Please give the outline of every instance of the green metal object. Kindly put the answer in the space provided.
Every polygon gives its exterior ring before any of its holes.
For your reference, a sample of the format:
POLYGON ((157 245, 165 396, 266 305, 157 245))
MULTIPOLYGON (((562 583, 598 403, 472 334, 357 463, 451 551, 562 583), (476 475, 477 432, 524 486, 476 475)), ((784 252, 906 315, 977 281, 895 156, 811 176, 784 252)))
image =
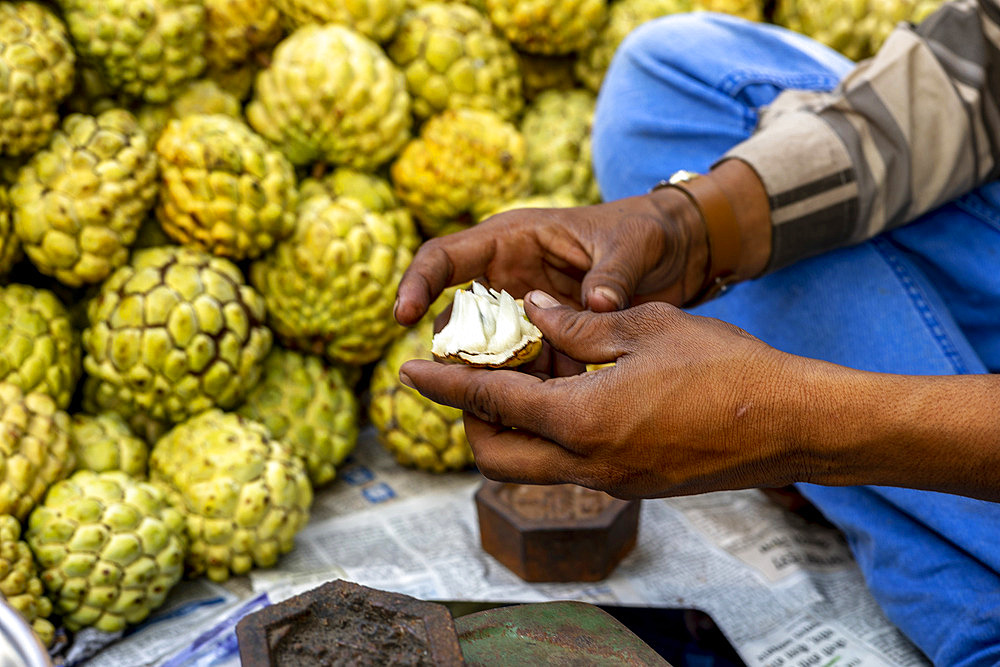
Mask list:
POLYGON ((668 663, 619 621, 596 606, 579 602, 566 601, 517 605, 487 610, 459 617, 454 621, 466 664, 476 666, 504 666, 516 664, 611 666, 643 666, 670 667, 668 663))

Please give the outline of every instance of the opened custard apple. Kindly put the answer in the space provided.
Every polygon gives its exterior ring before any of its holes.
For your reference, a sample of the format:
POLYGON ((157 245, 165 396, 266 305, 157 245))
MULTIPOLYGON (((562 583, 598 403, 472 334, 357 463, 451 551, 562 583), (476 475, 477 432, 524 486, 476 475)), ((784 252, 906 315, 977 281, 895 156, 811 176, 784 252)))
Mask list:
POLYGON ((156 443, 150 457, 151 478, 169 486, 171 501, 184 514, 190 545, 187 562, 191 575, 205 574, 214 581, 224 581, 232 574, 244 574, 254 566, 267 567, 274 565, 280 555, 292 550, 295 534, 306 524, 312 499, 312 490, 302 461, 283 443, 272 438, 264 426, 233 413, 210 410, 178 425, 156 443))
POLYGON ((151 611, 162 605, 170 589, 181 579, 184 569, 185 538, 183 516, 166 501, 164 488, 135 479, 120 471, 104 472, 80 471, 49 489, 43 503, 32 512, 25 536, 41 569, 41 577, 54 602, 55 608, 70 630, 91 626, 106 632, 115 632, 145 619, 151 611))
POLYGON ((19 173, 18 181, 10 190, 16 232, 28 257, 41 272, 73 287, 99 282, 125 263, 139 227, 155 201, 157 167, 156 156, 145 132, 140 129, 133 115, 124 109, 112 109, 96 117, 78 114, 68 116, 48 147, 35 155, 19 173))
POLYGON ((410 100, 403 75, 376 43, 344 26, 328 24, 302 27, 276 46, 271 65, 258 75, 253 98, 247 108, 247 118, 254 129, 277 146, 295 165, 323 161, 366 169, 372 169, 392 158, 409 138, 411 125, 410 100))

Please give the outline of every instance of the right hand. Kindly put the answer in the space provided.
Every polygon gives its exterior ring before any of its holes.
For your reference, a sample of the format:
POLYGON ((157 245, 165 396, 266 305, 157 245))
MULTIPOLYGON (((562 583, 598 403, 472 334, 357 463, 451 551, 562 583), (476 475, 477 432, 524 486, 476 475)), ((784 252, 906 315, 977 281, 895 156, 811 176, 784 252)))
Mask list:
POLYGON ((652 193, 592 206, 560 209, 521 209, 501 213, 467 230, 428 241, 418 251, 399 284, 395 317, 403 325, 415 324, 445 287, 483 278, 494 289, 504 289, 519 299, 532 289, 544 290, 564 303, 598 312, 609 312, 647 301, 665 301, 679 306, 698 291, 707 268, 706 235, 698 211, 684 194, 670 187, 652 193))

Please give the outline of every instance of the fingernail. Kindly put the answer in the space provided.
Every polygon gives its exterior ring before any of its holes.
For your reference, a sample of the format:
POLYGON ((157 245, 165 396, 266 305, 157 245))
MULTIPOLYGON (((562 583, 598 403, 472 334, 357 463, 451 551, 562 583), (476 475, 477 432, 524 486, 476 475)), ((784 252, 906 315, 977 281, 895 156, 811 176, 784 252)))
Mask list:
POLYGON ((399 296, 397 295, 394 302, 393 309, 393 314, 394 320, 397 316, 397 311, 399 304, 399 296))
POLYGON ((399 376, 400 381, 403 385, 408 387, 412 389, 416 389, 414 384, 411 378, 404 372, 400 371, 399 376))
POLYGON ((598 296, 602 297, 617 307, 621 307, 620 299, 617 293, 607 286, 596 286, 591 291, 587 300, 588 302, 588 307, 594 296, 598 296))
POLYGON ((545 292, 540 290, 535 290, 528 295, 528 300, 534 305, 539 308, 546 309, 562 305, 557 300, 545 292))

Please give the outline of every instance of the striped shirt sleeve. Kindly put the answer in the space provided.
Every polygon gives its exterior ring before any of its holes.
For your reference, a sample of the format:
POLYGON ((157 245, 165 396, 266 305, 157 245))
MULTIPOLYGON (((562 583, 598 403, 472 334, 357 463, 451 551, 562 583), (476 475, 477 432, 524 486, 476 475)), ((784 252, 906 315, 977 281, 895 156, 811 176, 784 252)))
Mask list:
POLYGON ((773 270, 820 252, 866 240, 883 231, 905 223, 997 176, 1000 159, 1000 0, 957 0, 947 3, 918 26, 899 25, 876 56, 857 65, 833 92, 784 91, 762 114, 756 133, 725 155, 742 160, 756 170, 768 192, 772 221, 772 256, 767 270, 773 270))

